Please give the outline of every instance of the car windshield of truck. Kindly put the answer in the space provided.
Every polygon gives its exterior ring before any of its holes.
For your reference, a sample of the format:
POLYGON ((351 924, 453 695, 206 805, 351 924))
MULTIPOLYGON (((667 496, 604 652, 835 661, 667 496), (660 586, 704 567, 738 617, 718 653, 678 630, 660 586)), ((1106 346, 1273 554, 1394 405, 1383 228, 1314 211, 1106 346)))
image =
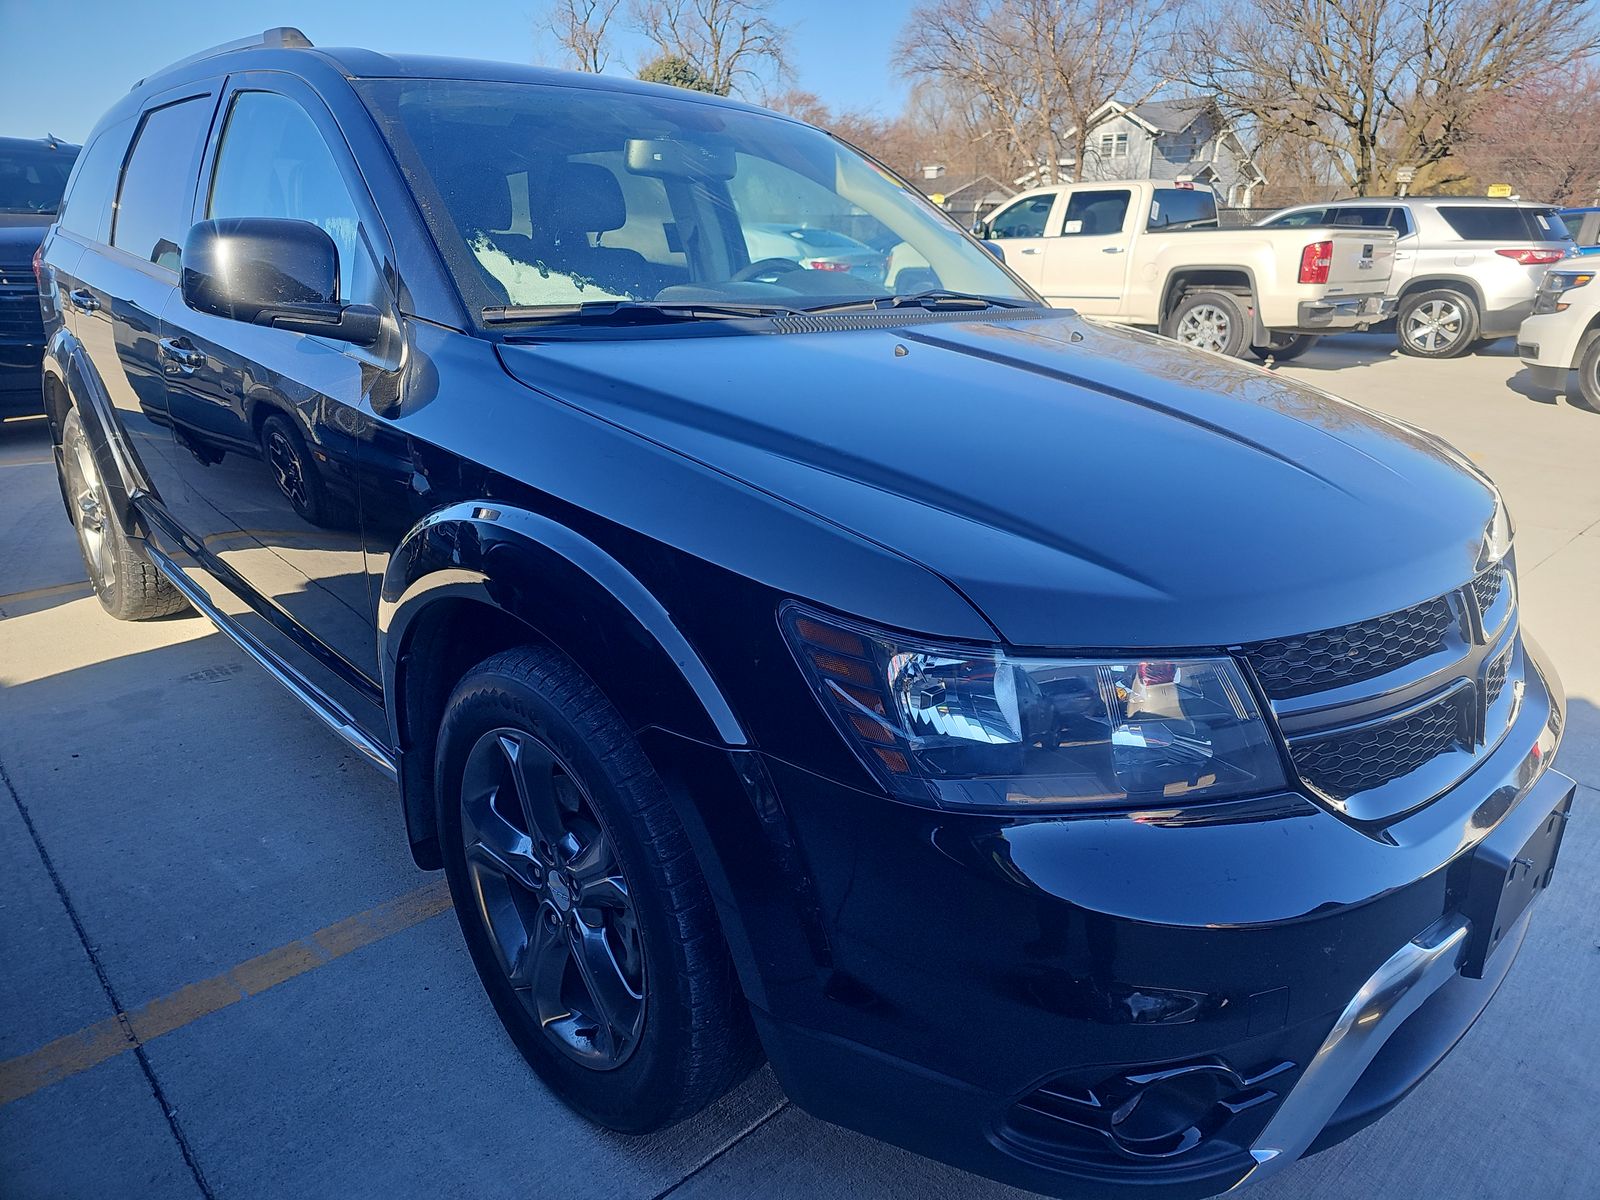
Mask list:
POLYGON ((467 304, 487 324, 654 309, 695 319, 898 303, 902 300, 1035 305, 1038 300, 915 190, 826 133, 791 120, 696 98, 595 88, 477 81, 378 79, 357 84, 389 142, 467 304))
POLYGON ((76 156, 76 148, 38 144, 0 149, 0 213, 54 214, 58 209, 76 156))

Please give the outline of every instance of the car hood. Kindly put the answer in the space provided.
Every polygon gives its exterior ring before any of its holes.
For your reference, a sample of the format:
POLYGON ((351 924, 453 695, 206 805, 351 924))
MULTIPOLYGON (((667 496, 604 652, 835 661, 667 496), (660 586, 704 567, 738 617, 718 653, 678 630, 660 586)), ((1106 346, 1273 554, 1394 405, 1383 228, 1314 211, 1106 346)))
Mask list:
POLYGON ((49 226, 55 219, 54 214, 0 213, 0 266, 30 265, 32 256, 41 243, 49 226))
POLYGON ((1495 501, 1493 488, 1455 452, 1426 434, 1256 367, 1065 314, 996 319, 918 320, 899 328, 782 334, 548 341, 500 346, 506 369, 527 385, 782 498, 935 571, 967 597, 1012 645, 1103 649, 1219 646, 1329 627, 1404 607, 1459 586, 1471 577, 1495 501))

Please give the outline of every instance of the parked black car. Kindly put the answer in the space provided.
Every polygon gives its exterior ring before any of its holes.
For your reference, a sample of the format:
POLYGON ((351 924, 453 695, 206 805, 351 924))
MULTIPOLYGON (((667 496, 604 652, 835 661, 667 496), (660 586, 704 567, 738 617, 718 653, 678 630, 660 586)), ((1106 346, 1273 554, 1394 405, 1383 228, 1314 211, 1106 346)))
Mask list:
POLYGON ((57 212, 79 148, 51 137, 35 140, 0 136, 0 417, 41 413, 41 363, 44 341, 33 258, 57 212))
POLYGON ((446 870, 472 958, 507 1029, 531 1065, 572 1107, 615 1130, 652 1130, 706 1105, 764 1053, 794 1101, 824 1117, 1036 1191, 1080 1197, 1158 1184, 1177 1197, 1213 1194, 1346 1136, 1399 1101, 1472 1024, 1510 968, 1556 854, 1574 784, 1551 768, 1564 713, 1556 675, 1519 627, 1511 525, 1494 486, 1432 436, 1255 369, 1049 309, 911 188, 819 130, 734 102, 616 79, 313 47, 289 30, 145 79, 99 123, 43 260, 49 318, 46 390, 65 494, 101 602, 122 619, 198 608, 397 785, 417 864, 446 870), (747 257, 745 224, 844 222, 908 246, 892 280, 747 257))

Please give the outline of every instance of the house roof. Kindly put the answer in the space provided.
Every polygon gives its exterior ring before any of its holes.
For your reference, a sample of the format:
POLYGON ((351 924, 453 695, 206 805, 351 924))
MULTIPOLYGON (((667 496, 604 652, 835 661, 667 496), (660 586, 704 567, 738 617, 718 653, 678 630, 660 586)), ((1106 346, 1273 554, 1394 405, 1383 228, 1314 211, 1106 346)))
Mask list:
POLYGON ((1156 129, 1165 132, 1180 132, 1186 129, 1202 114, 1216 106, 1214 98, 1207 96, 1193 96, 1163 101, 1149 101, 1133 106, 1132 111, 1142 121, 1156 129))
POLYGON ((947 176, 936 179, 924 179, 915 181, 926 195, 938 194, 944 196, 947 207, 959 196, 969 192, 978 192, 972 199, 979 200, 991 192, 999 191, 1008 197, 1015 194, 1015 188, 987 174, 982 174, 975 176, 947 176))

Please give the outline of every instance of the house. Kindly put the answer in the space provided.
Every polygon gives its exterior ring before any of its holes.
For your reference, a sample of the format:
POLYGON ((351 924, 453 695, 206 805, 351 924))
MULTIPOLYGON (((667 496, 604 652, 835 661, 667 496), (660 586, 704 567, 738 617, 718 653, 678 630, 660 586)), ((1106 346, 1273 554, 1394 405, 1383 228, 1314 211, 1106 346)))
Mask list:
MULTIPOLYGON (((1064 180, 1128 179, 1187 180, 1212 186, 1228 207, 1252 207, 1256 191, 1266 183, 1265 177, 1212 96, 1194 96, 1168 100, 1154 100, 1131 104, 1111 99, 1099 107, 1090 119, 1082 175, 1070 155, 1059 161, 1055 177, 1064 180)), ((1034 170, 1017 181, 1023 189, 1046 181, 1046 171, 1034 170)))
POLYGON ((921 168, 916 184, 921 191, 951 215, 962 227, 968 227, 980 216, 1016 194, 1018 189, 1002 182, 987 174, 950 176, 942 164, 928 164, 921 168))

